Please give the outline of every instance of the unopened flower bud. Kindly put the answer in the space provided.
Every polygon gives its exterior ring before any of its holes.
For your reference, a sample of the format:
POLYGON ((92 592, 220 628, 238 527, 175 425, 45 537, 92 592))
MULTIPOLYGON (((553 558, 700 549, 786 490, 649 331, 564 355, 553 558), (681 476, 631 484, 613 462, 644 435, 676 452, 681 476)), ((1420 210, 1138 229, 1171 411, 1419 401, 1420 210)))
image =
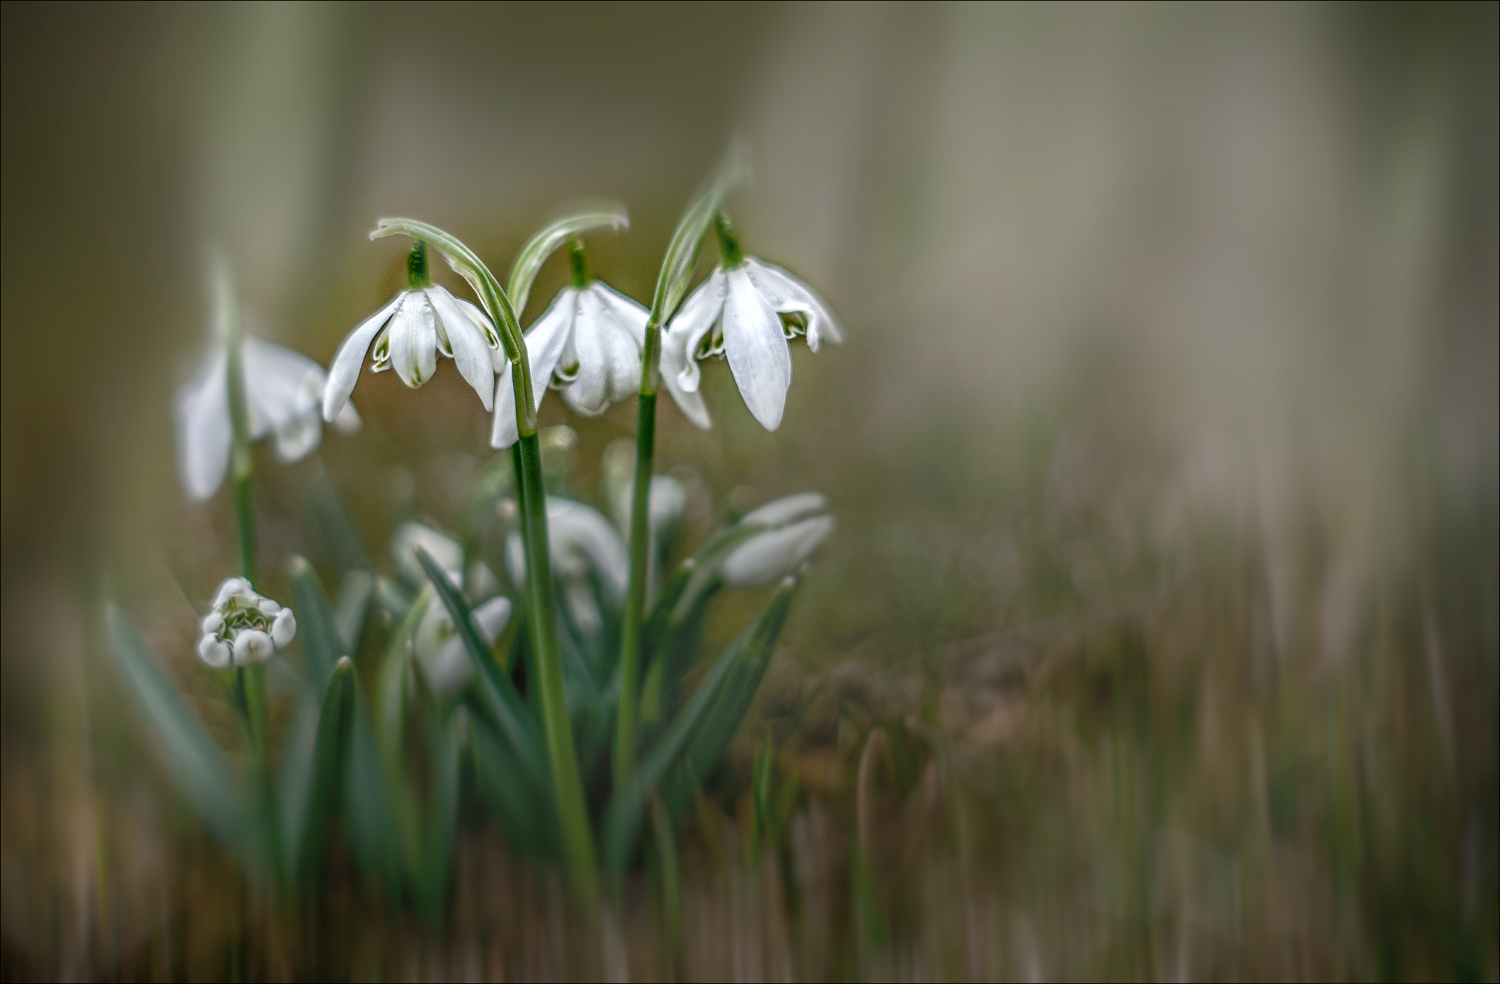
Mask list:
POLYGON ((223 626, 224 620, 222 613, 216 610, 209 613, 203 620, 201 625, 202 631, 205 636, 215 636, 223 626))
POLYGON ((234 640, 234 662, 236 666, 246 666, 266 661, 274 652, 274 644, 269 634, 257 629, 244 629, 237 634, 234 640))
POLYGON ((231 657, 230 647, 211 634, 206 634, 200 639, 197 649, 198 656, 207 665, 216 669, 223 669, 230 665, 231 657))
POLYGON ((252 591, 249 582, 242 578, 236 577, 230 577, 223 582, 216 593, 213 604, 213 608, 221 608, 232 598, 237 595, 249 593, 252 591))
POLYGON ((289 645, 295 636, 297 626, 293 612, 290 608, 281 608, 277 611, 270 629, 270 635, 276 649, 282 649, 289 645))

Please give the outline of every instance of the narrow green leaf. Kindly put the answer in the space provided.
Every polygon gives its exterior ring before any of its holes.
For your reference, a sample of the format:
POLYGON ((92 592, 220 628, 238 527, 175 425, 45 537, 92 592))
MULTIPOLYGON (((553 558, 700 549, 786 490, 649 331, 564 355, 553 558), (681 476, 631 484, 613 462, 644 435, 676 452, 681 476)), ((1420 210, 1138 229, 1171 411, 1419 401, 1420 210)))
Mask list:
POLYGON ((242 803, 234 770, 210 735, 160 670, 130 623, 112 602, 106 607, 106 626, 118 669, 151 724, 166 757, 170 773, 179 791, 215 835, 227 845, 236 845, 242 833, 242 803))
POLYGON ((299 767, 291 757, 294 748, 288 748, 289 761, 283 784, 283 842, 289 878, 295 879, 315 871, 321 855, 323 829, 334 799, 340 765, 347 752, 353 717, 352 701, 357 677, 353 662, 345 655, 339 659, 310 729, 299 732, 296 737, 306 745, 306 767, 299 767))
POLYGON ((427 718, 427 738, 430 774, 432 778, 431 796, 421 834, 419 867, 413 873, 413 887, 418 907, 433 921, 440 916, 446 898, 453 862, 459 813, 460 759, 470 740, 469 714, 461 707, 444 723, 431 714, 427 718))
POLYGON ((472 620, 470 606, 429 555, 419 548, 416 554, 429 579, 431 589, 445 607, 478 671, 471 689, 475 692, 481 712, 493 723, 515 752, 525 770, 527 778, 542 788, 550 788, 547 768, 544 736, 532 713, 510 679, 496 664, 489 646, 485 644, 472 620))
POLYGON ((344 786, 344 813, 351 851, 365 878, 382 882, 388 892, 394 892, 400 884, 402 860, 399 836, 395 827, 391 793, 385 773, 378 740, 370 716, 358 694, 359 688, 356 681, 347 763, 344 786))
POLYGON ((683 214, 666 251, 655 288, 651 310, 653 324, 664 325, 669 322, 687 293, 708 227, 730 189, 743 180, 748 170, 747 155, 742 143, 735 141, 683 214))
POLYGON ((512 847, 520 852, 557 854, 557 846, 550 836, 553 824, 550 792, 538 793, 535 783, 528 779, 517 756, 496 733, 492 724, 479 715, 474 720, 470 752, 473 762, 475 787, 483 806, 498 822, 512 847))
POLYGON ((688 750, 700 728, 704 726, 725 682, 729 677, 751 632, 747 631, 731 646, 708 672, 681 713, 642 758, 629 784, 622 790, 617 790, 603 820, 605 861, 609 869, 617 874, 623 871, 635 844, 651 795, 688 750))
POLYGON ((525 309, 534 280, 548 256, 571 236, 578 235, 590 230, 607 227, 615 229, 628 227, 628 214, 622 205, 608 204, 596 208, 563 217, 538 230, 518 253, 507 282, 507 289, 515 314, 519 318, 525 309))
POLYGON ((343 654, 353 657, 357 655, 375 583, 373 576, 363 569, 353 569, 346 572, 340 587, 334 610, 335 622, 344 645, 343 654))
POLYGON ((381 747, 389 752, 400 748, 403 740, 409 694, 413 675, 411 663, 411 640, 432 597, 431 589, 424 589, 408 609, 405 619, 388 641, 385 654, 381 664, 377 686, 376 707, 381 747))
POLYGON ((293 597, 293 607, 297 620, 298 635, 302 650, 306 657, 315 692, 323 693, 339 659, 348 653, 344 637, 339 630, 335 613, 321 582, 312 566, 305 558, 294 556, 290 563, 293 597))
POLYGON ((692 783, 707 778, 720 759, 749 709, 763 677, 788 614, 795 581, 788 577, 779 585, 758 616, 732 647, 736 657, 702 728, 696 732, 684 763, 684 770, 673 783, 672 798, 674 803, 684 802, 683 797, 690 794, 692 783))

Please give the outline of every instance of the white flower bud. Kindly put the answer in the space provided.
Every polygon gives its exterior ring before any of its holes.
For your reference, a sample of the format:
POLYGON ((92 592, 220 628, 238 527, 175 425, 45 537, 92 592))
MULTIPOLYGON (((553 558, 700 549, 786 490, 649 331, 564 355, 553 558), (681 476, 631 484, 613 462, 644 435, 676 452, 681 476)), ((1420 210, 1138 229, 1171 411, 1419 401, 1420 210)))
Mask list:
POLYGON ((264 596, 260 596, 257 605, 258 609, 266 616, 273 619, 277 617, 282 610, 282 606, 273 600, 264 596))
POLYGON ((224 624, 223 614, 216 610, 212 611, 203 619, 201 627, 205 636, 215 636, 224 624))
POLYGON ((734 550, 724 561, 720 572, 724 582, 732 586, 748 588, 770 585, 797 571, 802 565, 834 531, 837 522, 831 515, 816 516, 753 536, 734 550))
POLYGON ((282 649, 289 645, 295 636, 297 626, 293 612, 290 608, 281 608, 279 607, 269 632, 276 649, 282 649))
POLYGON ((266 661, 274 652, 274 644, 268 633, 255 629, 244 629, 237 634, 234 640, 234 662, 236 666, 246 666, 266 661))
POLYGON ((200 640, 197 649, 197 653, 201 661, 212 668, 219 669, 225 668, 230 664, 231 654, 230 647, 211 634, 205 634, 200 640))
POLYGON ((399 573, 410 584, 420 586, 428 583, 425 571, 417 557, 418 547, 429 555, 444 572, 462 569, 464 557, 462 547, 455 541, 417 522, 407 522, 398 528, 392 539, 391 548, 399 573))
POLYGON ((251 593, 252 589, 248 581, 239 577, 231 577, 222 582, 216 593, 213 604, 213 608, 222 608, 232 597, 247 593, 251 593))

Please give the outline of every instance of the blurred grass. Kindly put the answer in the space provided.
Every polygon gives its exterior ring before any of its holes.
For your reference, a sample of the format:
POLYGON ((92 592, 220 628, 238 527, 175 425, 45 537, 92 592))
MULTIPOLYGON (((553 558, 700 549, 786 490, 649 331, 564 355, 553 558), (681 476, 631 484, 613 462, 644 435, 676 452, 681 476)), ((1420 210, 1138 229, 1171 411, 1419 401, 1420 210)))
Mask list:
MULTIPOLYGON (((770 116, 761 189, 741 224, 808 264, 850 327, 851 344, 810 356, 799 348, 785 425, 767 436, 745 414, 722 365, 704 374, 716 430, 705 436, 665 409, 659 463, 689 482, 688 543, 732 510, 808 488, 830 495, 841 529, 799 591, 782 645, 730 760, 683 824, 676 926, 656 852, 596 924, 578 920, 555 873, 515 859, 476 815, 462 818, 452 893, 436 926, 363 884, 338 843, 319 890, 271 908, 177 801, 101 657, 98 597, 114 595, 221 745, 235 749, 235 722, 216 679, 189 652, 198 612, 233 556, 229 511, 187 508, 172 486, 167 411, 170 357, 199 338, 191 258, 199 231, 175 187, 194 175, 189 140, 171 127, 175 75, 131 62, 211 34, 198 21, 156 35, 152 16, 99 15, 76 34, 67 13, 5 12, 4 750, 0 752, 0 974, 6 978, 492 978, 1214 978, 1497 979, 1500 863, 1500 534, 1494 484, 1494 13, 1407 6, 1390 13, 1296 7, 1268 15, 1124 11, 1111 21, 1002 8, 805 17, 785 32, 750 7, 697 13, 678 36, 636 7, 590 33, 587 51, 612 51, 555 97, 461 133, 513 134, 567 103, 569 127, 536 127, 524 159, 424 130, 405 148, 373 122, 366 143, 398 161, 315 221, 320 260, 291 287, 258 295, 284 340, 325 361, 346 329, 401 283, 400 255, 362 240, 370 219, 395 206, 448 222, 486 258, 505 258, 566 189, 626 196, 633 231, 589 243, 596 270, 643 299, 673 218, 741 96, 770 116), (681 119, 681 130, 649 131, 613 171, 610 118, 681 119), (623 71, 612 32, 624 22, 665 69, 644 83, 623 71), (750 769, 771 735, 773 820, 758 840, 750 769), (71 241, 101 279, 82 292, 56 260, 71 241), (755 79, 735 87, 763 36, 785 45, 755 79), (816 103, 840 71, 855 79, 852 101, 816 103), (851 126, 847 158, 807 136, 851 126), (1120 147, 1077 121, 1123 118, 1120 147), (58 58, 102 72, 57 84, 58 58), (1084 38, 1048 70, 1051 36, 1084 38), (1173 115, 1202 80, 1206 110, 1173 115), (717 83, 677 92, 674 71, 717 83)), ((355 393, 367 430, 287 469, 257 449, 266 594, 292 597, 283 559, 298 552, 329 573, 361 556, 387 568, 386 536, 413 515, 453 528, 489 461, 486 421, 449 366, 418 393, 368 375, 355 393), (347 504, 352 531, 328 522, 330 488, 347 504)), ((551 45, 486 77, 469 57, 461 81, 502 94, 565 45, 560 12, 515 24, 453 7, 433 15, 473 53, 501 31, 517 55, 539 36, 551 45)), ((589 499, 603 448, 634 426, 629 404, 592 423, 568 419, 553 398, 542 419, 579 428, 567 491, 589 499)), ((725 642, 757 600, 712 622, 710 645, 725 642)), ((272 687, 273 737, 292 726, 293 701, 272 687)), ((565 277, 549 266, 532 296, 533 317, 565 277)), ((365 633, 362 673, 381 649, 380 627, 365 633)))

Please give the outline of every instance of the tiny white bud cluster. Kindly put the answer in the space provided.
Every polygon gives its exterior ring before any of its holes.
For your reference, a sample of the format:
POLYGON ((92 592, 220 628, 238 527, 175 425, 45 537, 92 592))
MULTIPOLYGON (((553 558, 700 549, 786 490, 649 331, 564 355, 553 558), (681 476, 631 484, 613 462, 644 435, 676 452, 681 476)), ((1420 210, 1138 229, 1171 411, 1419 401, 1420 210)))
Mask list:
POLYGON ((293 611, 255 592, 247 580, 232 576, 218 587, 211 610, 202 621, 202 632, 196 648, 198 656, 205 664, 217 669, 265 662, 275 651, 289 645, 297 632, 293 611))

